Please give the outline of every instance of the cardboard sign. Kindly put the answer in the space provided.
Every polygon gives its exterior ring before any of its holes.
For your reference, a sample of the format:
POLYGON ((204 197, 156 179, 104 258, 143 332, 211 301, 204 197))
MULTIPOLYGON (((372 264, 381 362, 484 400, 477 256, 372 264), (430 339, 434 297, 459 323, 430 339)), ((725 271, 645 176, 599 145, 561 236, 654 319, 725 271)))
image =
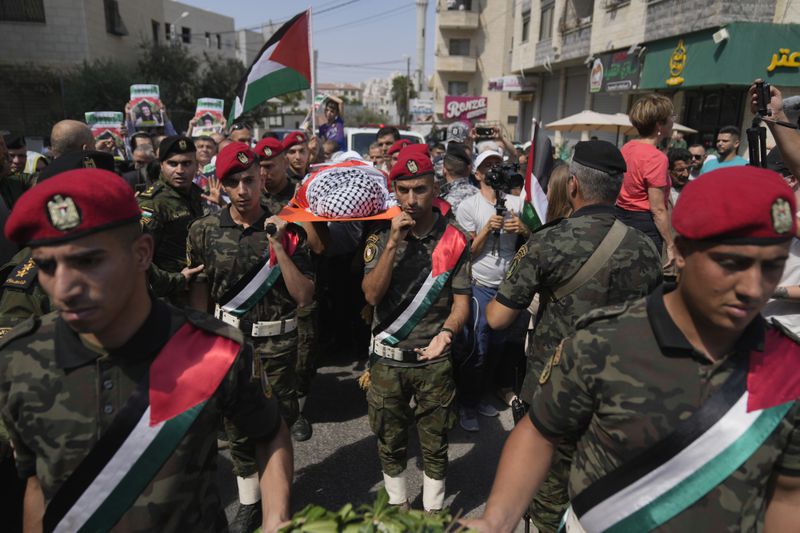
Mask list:
POLYGON ((131 85, 130 91, 129 112, 129 118, 136 129, 145 129, 149 127, 159 127, 164 126, 163 105, 160 99, 159 89, 158 85, 144 84, 131 85))
POLYGON ((100 111, 96 112, 85 112, 85 120, 90 129, 95 140, 108 139, 113 139, 115 145, 118 150, 124 150, 124 139, 121 130, 123 123, 123 113, 119 112, 105 111, 100 111))
POLYGON ((194 117, 195 123, 191 132, 191 137, 209 136, 215 133, 221 133, 224 128, 224 100, 212 98, 198 98, 194 117))

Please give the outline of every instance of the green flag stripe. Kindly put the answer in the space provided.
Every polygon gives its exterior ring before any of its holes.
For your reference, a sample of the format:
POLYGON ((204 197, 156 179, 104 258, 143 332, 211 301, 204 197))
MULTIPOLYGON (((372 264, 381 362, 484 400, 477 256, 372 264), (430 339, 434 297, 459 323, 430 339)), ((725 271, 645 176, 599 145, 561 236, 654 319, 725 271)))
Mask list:
POLYGON ((245 99, 242 105, 242 113, 246 112, 269 99, 270 98, 291 92, 310 88, 309 83, 301 74, 289 67, 275 71, 259 79, 252 82, 247 86, 246 91, 245 99))
POLYGON ((438 276, 418 307, 412 314, 408 321, 396 332, 382 341, 385 345, 395 346, 409 335, 424 316, 440 293, 450 276, 450 272, 444 272, 438 276))
POLYGON ((256 303, 264 297, 281 275, 281 271, 279 265, 276 264, 272 269, 262 285, 242 303, 232 310, 227 310, 225 311, 235 316, 240 317, 247 313, 256 303))

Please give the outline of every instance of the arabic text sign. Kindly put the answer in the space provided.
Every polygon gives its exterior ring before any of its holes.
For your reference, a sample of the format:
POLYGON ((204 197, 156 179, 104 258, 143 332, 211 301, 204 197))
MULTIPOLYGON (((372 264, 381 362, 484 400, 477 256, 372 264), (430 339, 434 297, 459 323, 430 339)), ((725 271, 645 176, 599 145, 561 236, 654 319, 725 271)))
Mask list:
POLYGON ((191 135, 194 137, 210 135, 214 133, 219 133, 222 131, 224 122, 223 118, 224 102, 222 99, 208 98, 199 98, 197 102, 194 118, 195 124, 192 129, 191 135))
POLYGON ((594 61, 590 75, 590 92, 614 92, 632 90, 636 90, 639 86, 641 70, 641 63, 637 54, 629 54, 625 51, 620 51, 603 54, 594 61))
POLYGON ((796 68, 800 67, 800 51, 791 52, 791 50, 787 48, 780 48, 778 53, 772 55, 771 61, 767 69, 768 72, 772 72, 777 68, 781 67, 788 68, 796 68))
POLYGON ((483 96, 446 96, 444 104, 444 117, 445 121, 458 120, 470 121, 485 117, 487 112, 487 97, 483 96))
POLYGON ((130 87, 129 116, 135 127, 145 127, 162 126, 164 122, 163 117, 163 105, 160 99, 160 93, 158 85, 148 84, 135 84, 130 87))

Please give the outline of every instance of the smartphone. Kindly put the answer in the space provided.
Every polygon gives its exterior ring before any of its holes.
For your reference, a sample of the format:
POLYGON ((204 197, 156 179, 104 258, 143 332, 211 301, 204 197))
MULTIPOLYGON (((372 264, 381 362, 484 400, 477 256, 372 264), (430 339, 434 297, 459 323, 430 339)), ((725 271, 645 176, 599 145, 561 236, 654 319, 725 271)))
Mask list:
POLYGON ((494 137, 494 128, 490 127, 477 127, 476 129, 476 133, 478 137, 494 137))

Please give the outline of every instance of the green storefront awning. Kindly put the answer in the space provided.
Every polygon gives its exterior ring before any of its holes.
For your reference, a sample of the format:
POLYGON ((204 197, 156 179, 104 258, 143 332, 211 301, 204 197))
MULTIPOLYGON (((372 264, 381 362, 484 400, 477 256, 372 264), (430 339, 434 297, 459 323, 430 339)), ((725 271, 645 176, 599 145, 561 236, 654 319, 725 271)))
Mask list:
POLYGON ((729 34, 728 38, 718 44, 714 43, 712 36, 719 28, 712 29, 657 41, 646 43, 646 54, 640 85, 640 89, 674 89, 721 85, 749 86, 755 78, 761 78, 779 87, 800 87, 800 24, 778 24, 738 22, 723 26, 729 34))

